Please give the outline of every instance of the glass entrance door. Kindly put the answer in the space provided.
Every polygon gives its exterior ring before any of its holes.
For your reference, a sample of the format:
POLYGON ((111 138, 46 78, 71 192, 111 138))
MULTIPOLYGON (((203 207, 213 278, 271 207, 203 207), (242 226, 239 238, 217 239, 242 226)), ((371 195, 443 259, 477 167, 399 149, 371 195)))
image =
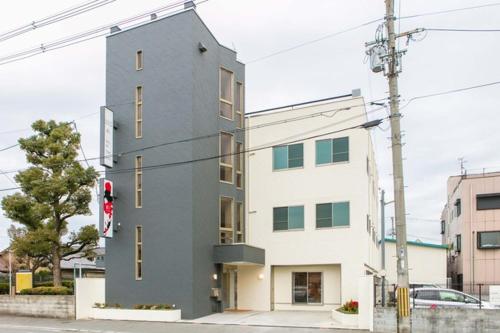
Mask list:
POLYGON ((235 267, 225 266, 223 272, 222 290, 223 302, 224 310, 233 310, 237 309, 237 271, 235 267))

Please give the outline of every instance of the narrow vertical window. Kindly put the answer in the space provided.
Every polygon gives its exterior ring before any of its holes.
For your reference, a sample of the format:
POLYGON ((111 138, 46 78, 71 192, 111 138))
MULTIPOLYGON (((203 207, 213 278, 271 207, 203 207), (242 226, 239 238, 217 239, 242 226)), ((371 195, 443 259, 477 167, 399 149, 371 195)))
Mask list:
POLYGON ((239 188, 243 188, 243 175, 244 159, 243 144, 241 143, 237 143, 236 162, 236 186, 239 188))
POLYGON ((233 183, 233 135, 226 133, 222 132, 220 135, 220 181, 228 182, 233 183))
POLYGON ((225 69, 221 68, 220 71, 220 116, 228 119, 233 121, 233 73, 225 69))
POLYGON ((135 121, 136 119, 135 126, 135 130, 136 138, 142 138, 143 133, 142 129, 143 119, 143 91, 142 86, 137 86, 136 89, 136 96, 135 121))
POLYGON ((221 197, 220 200, 220 244, 231 244, 233 241, 233 199, 228 197, 221 197))
POLYGON ((142 226, 136 226, 135 239, 135 276, 136 280, 142 280, 142 264, 143 260, 142 259, 143 255, 142 242, 142 226))
POLYGON ((236 121, 236 125, 239 129, 244 127, 244 118, 243 116, 244 112, 243 108, 244 102, 244 96, 243 85, 241 82, 237 82, 236 84, 235 103, 236 121))
POLYGON ((239 243, 243 243, 245 242, 244 229, 244 214, 243 203, 237 201, 236 206, 236 242, 239 243))
POLYGON ((142 156, 136 156, 135 165, 135 196, 135 202, 136 208, 142 208, 142 192, 143 188, 142 183, 142 169, 143 163, 142 156))
POLYGON ((136 53, 136 70, 142 70, 143 68, 143 54, 142 50, 138 50, 136 53))

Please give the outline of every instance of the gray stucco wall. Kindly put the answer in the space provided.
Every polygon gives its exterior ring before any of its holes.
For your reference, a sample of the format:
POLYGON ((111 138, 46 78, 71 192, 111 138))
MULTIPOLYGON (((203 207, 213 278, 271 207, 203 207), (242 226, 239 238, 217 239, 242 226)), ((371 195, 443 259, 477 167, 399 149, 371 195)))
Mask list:
MULTIPOLYGON (((210 157, 219 155, 219 138, 215 137, 169 145, 121 156, 114 168, 107 173, 107 178, 113 181, 116 199, 114 223, 121 225, 113 239, 106 239, 106 303, 119 303, 125 307, 147 303, 171 303, 181 309, 183 318, 193 318, 211 313, 214 309, 209 291, 216 285, 211 276, 217 271, 212 259, 213 246, 218 244, 219 195, 224 192, 244 202, 244 193, 233 186, 219 183, 217 159, 147 170, 143 170, 143 208, 135 208, 135 188, 133 167, 135 155, 143 155, 143 167, 210 157), (135 278, 135 259, 134 238, 136 225, 143 225, 143 278, 139 282, 135 278)), ((235 60, 235 53, 219 45, 195 12, 191 10, 110 36, 107 40, 106 103, 113 112, 117 128, 114 138, 114 153, 125 152, 151 145, 216 133, 221 129, 232 130, 235 122, 223 123, 218 117, 219 69, 221 64, 235 71, 236 80, 244 81, 244 67, 235 60), (135 88, 138 84, 143 86, 143 139, 135 139, 135 88), (143 51, 143 70, 135 71, 135 54, 138 49, 143 51), (207 52, 200 53, 197 46, 201 40, 207 47, 207 52)), ((243 143, 243 134, 237 137, 243 143)))
MULTIPOLYGON (((472 309, 450 308, 436 309, 413 309, 411 316, 412 333, 452 333, 481 332, 487 333, 500 332, 500 310, 486 310, 472 309)), ((376 307, 374 310, 374 332, 379 333, 397 332, 397 327, 396 308, 386 308, 376 307)))
POLYGON ((13 297, 6 295, 0 295, 0 314, 16 315, 21 316, 46 317, 50 318, 71 319, 75 318, 75 296, 24 295, 20 295, 13 297))

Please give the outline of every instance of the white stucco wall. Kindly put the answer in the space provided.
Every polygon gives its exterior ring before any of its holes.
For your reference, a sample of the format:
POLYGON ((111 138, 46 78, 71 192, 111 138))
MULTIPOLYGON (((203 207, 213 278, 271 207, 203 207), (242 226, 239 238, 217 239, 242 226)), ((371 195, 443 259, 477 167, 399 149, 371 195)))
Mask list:
POLYGON ((309 265, 307 266, 278 266, 274 267, 274 304, 275 310, 311 310, 325 311, 340 307, 341 298, 341 277, 339 265, 309 265), (292 287, 293 281, 292 272, 322 272, 322 304, 307 305, 293 304, 292 297, 292 287))
POLYGON ((237 302, 238 309, 247 310, 266 311, 270 311, 270 270, 269 266, 250 266, 242 265, 238 267, 238 279, 237 302))
MULTIPOLYGON (((340 274, 341 287, 339 303, 358 298, 358 278, 365 275, 367 269, 379 270, 380 260, 378 241, 378 195, 377 172, 369 132, 363 129, 353 129, 304 141, 304 167, 295 169, 273 171, 272 149, 255 151, 246 156, 247 224, 246 243, 266 249, 266 271, 271 266, 332 265, 341 265, 340 274), (316 166, 315 142, 320 139, 344 137, 349 136, 349 162, 316 166), (316 228, 316 203, 350 201, 350 223, 349 227, 316 228), (304 205, 304 230, 273 231, 273 207, 304 205), (372 222, 367 231, 367 214, 372 222)), ((281 144, 307 137, 343 129, 366 122, 366 117, 363 98, 353 98, 346 100, 332 102, 286 110, 247 118, 247 126, 253 129, 246 132, 248 149, 264 146, 281 144), (301 116, 301 121, 289 121, 283 124, 254 128, 259 125, 293 119, 301 116)), ((263 306, 260 300, 249 301, 244 298, 245 305, 251 308, 263 306)), ((247 294, 244 290, 239 290, 238 299, 247 294)), ((239 287, 244 288, 243 284, 239 276, 239 287)), ((270 288, 265 288, 264 292, 271 293, 270 288)), ((286 293, 291 294, 291 286, 287 289, 286 293)), ((265 307, 270 310, 269 302, 265 307)), ((269 286, 271 281, 265 281, 269 286)))
POLYGON ((89 319, 92 315, 92 309, 95 303, 105 303, 105 278, 78 278, 75 282, 76 313, 76 319, 89 319))
MULTIPOLYGON (((447 252, 445 248, 438 248, 421 245, 416 245, 408 244, 408 254, 409 276, 410 283, 428 283, 433 284, 446 285, 446 274, 447 252)), ((386 278, 389 284, 393 284, 397 283, 396 244, 393 242, 386 242, 386 278)))

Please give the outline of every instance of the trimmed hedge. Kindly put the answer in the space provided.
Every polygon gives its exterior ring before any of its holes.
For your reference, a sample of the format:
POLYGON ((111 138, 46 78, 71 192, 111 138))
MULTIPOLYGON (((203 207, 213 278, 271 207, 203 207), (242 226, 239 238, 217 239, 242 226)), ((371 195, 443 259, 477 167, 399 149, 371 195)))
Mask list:
POLYGON ((9 284, 7 283, 0 283, 0 294, 9 294, 9 284))
POLYGON ((34 288, 24 289, 19 293, 22 295, 71 295, 73 291, 66 287, 36 287, 34 288))
MULTIPOLYGON (((52 280, 47 282, 34 282, 34 287, 54 287, 52 280)), ((64 280, 66 281, 62 281, 62 285, 67 288, 70 289, 74 289, 74 282, 71 280, 64 280)))
POLYGON ((168 304, 138 304, 134 306, 134 309, 143 310, 170 310, 175 308, 172 305, 168 304))

